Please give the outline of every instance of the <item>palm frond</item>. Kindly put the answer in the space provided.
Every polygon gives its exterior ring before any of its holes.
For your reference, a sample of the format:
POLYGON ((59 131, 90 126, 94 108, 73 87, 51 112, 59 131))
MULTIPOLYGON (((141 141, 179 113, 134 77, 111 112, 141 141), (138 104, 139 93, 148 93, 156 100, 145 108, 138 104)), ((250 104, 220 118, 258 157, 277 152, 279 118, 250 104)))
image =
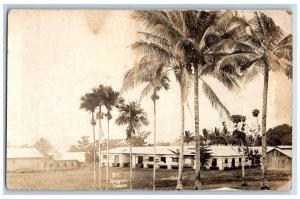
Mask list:
POLYGON ((140 38, 145 41, 158 44, 165 46, 169 45, 168 44, 168 40, 165 38, 164 38, 158 34, 156 34, 148 32, 140 32, 138 33, 140 38))
POLYGON ((174 59, 175 56, 171 49, 165 46, 160 45, 155 43, 147 42, 142 40, 138 40, 140 41, 136 41, 132 46, 132 49, 135 50, 140 50, 142 53, 143 54, 157 57, 157 59, 164 60, 169 60, 174 59))
POLYGON ((269 17, 263 13, 259 12, 254 12, 254 13, 253 17, 249 20, 249 23, 257 36, 262 43, 266 46, 272 45, 276 44, 281 41, 282 35, 283 37, 283 32, 281 28, 274 23, 273 19, 269 17))
POLYGON ((255 62, 243 72, 241 79, 242 83, 245 84, 250 82, 254 80, 254 78, 260 74, 262 74, 262 69, 264 66, 264 62, 260 59, 255 62))
POLYGON ((177 38, 181 36, 182 36, 182 32, 170 21, 166 13, 168 11, 148 10, 138 10, 133 13, 132 17, 138 21, 142 22, 145 26, 146 30, 152 30, 152 31, 156 29, 156 32, 160 32, 166 34, 171 37, 173 38, 177 38))
POLYGON ((180 87, 183 99, 183 102, 186 102, 188 97, 190 88, 192 84, 192 80, 191 75, 187 70, 185 67, 183 67, 180 72, 180 74, 178 78, 177 79, 180 85, 180 87))
POLYGON ((223 113, 224 113, 229 119, 231 115, 229 111, 225 106, 220 100, 211 87, 201 78, 199 79, 201 79, 203 84, 202 83, 202 88, 205 94, 208 98, 212 106, 217 109, 220 115, 221 117, 223 113))
POLYGON ((272 71, 280 71, 285 73, 285 74, 288 78, 292 78, 292 63, 286 59, 280 58, 278 57, 274 54, 270 52, 266 57, 265 55, 265 60, 267 65, 269 66, 272 71))
POLYGON ((273 52, 274 54, 280 58, 283 58, 289 60, 287 61, 292 61, 293 57, 293 49, 292 36, 291 34, 282 39, 275 48, 273 52))

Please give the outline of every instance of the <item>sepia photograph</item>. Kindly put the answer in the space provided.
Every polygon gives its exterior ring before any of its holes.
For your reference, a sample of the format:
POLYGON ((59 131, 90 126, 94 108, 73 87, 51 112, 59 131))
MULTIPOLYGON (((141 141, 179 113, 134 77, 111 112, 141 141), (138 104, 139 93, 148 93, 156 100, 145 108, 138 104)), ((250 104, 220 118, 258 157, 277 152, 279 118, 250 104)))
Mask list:
POLYGON ((58 190, 123 191, 178 191, 182 190, 199 191, 291 191, 293 171, 292 125, 293 121, 293 12, 289 10, 207 10, 196 10, 160 10, 46 9, 10 9, 7 18, 7 92, 5 184, 8 190, 21 190, 30 191, 43 190, 54 191, 58 190))

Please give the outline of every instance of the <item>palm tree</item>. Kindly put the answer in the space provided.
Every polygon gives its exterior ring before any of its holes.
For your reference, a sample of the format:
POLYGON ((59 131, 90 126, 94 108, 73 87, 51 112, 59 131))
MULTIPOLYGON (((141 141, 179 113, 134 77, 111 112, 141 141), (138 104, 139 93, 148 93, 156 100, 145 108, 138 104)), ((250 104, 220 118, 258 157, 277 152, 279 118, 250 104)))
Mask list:
POLYGON ((102 187, 102 174, 101 170, 102 162, 102 151, 101 146, 102 136, 104 135, 102 127, 102 118, 103 120, 102 106, 104 106, 103 99, 104 94, 105 86, 101 84, 99 87, 93 89, 93 92, 96 97, 99 110, 97 116, 98 121, 99 119, 99 130, 98 139, 99 145, 98 143, 99 159, 98 165, 99 181, 99 188, 101 191, 102 187))
MULTIPOLYGON (((145 56, 143 61, 150 64, 146 64, 140 71, 153 71, 153 67, 163 67, 160 71, 162 77, 168 75, 169 71, 173 71, 175 75, 176 79, 179 83, 181 96, 180 104, 181 110, 181 128, 180 132, 181 136, 180 151, 181 152, 179 160, 178 178, 177 183, 176 189, 180 190, 183 189, 182 180, 184 160, 183 154, 183 150, 184 122, 184 106, 186 102, 190 85, 190 75, 183 63, 179 58, 179 54, 175 47, 176 43, 170 38, 166 38, 162 37, 157 33, 153 32, 140 32, 141 40, 139 40, 133 44, 133 49, 139 51, 141 50, 145 56), (151 64, 152 61, 156 64, 151 64)), ((164 15, 165 11, 147 11, 135 11, 134 17, 138 20, 142 21, 147 24, 151 27, 153 25, 152 20, 152 16, 159 19, 161 15, 164 15)))
POLYGON ((132 101, 126 104, 123 104, 118 107, 119 111, 119 115, 117 119, 116 120, 116 124, 121 126, 122 125, 127 125, 126 131, 127 137, 127 141, 129 142, 130 150, 130 189, 132 189, 132 144, 131 140, 132 136, 133 135, 144 125, 148 125, 148 121, 146 116, 146 112, 144 112, 144 111, 137 102, 132 101))
MULTIPOLYGON (((267 183, 266 174, 266 124, 267 116, 267 100, 268 92, 269 72, 270 70, 275 71, 282 70, 290 79, 292 76, 292 38, 291 34, 285 37, 283 36, 283 32, 280 27, 275 24, 272 18, 269 17, 262 13, 254 12, 254 16, 249 22, 251 29, 252 36, 259 40, 261 47, 261 56, 258 66, 263 68, 264 83, 263 90, 262 123, 262 182, 261 189, 270 189, 267 183)), ((252 75, 250 73, 250 78, 252 75)))
POLYGON ((93 93, 88 93, 86 94, 80 98, 81 102, 80 107, 80 109, 84 109, 89 112, 90 112, 92 116, 91 120, 91 124, 93 128, 93 165, 94 186, 94 190, 96 190, 96 155, 95 138, 95 129, 96 121, 94 117, 95 110, 98 105, 97 99, 95 94, 93 93))
POLYGON ((232 114, 231 119, 234 124, 234 127, 235 129, 232 134, 233 140, 234 141, 233 143, 239 146, 238 149, 242 154, 242 177, 243 181, 242 186, 247 186, 245 174, 245 146, 246 140, 245 125, 246 117, 241 115, 233 115, 232 114), (239 125, 241 122, 241 126, 239 130, 239 125))
MULTIPOLYGON (((142 69, 143 65, 149 63, 143 61, 147 59, 147 56, 144 56, 136 66, 128 70, 125 75, 123 85, 121 91, 122 93, 130 88, 132 88, 138 84, 142 84, 146 83, 146 84, 141 94, 140 101, 152 90, 153 94, 152 92, 151 98, 153 102, 153 110, 154 114, 153 123, 153 134, 154 150, 153 154, 154 158, 153 173, 153 190, 157 189, 156 188, 155 184, 156 174, 156 102, 159 98, 158 91, 162 89, 168 90, 169 88, 169 83, 170 81, 167 75, 168 74, 164 74, 160 71, 163 69, 162 65, 156 66, 151 67, 152 70, 150 70, 145 73, 145 71, 141 72, 141 67, 142 69)), ((156 64, 152 62, 151 64, 156 64)), ((150 66, 145 66, 148 67, 150 66)))
POLYGON ((109 122, 112 118, 111 112, 113 108, 113 107, 117 107, 119 102, 119 93, 115 91, 109 86, 104 86, 106 87, 102 87, 102 96, 101 98, 103 102, 103 104, 106 108, 107 109, 107 113, 105 115, 107 118, 107 145, 106 143, 107 151, 107 157, 106 174, 106 188, 108 191, 109 173, 109 122))
POLYGON ((194 133, 192 133, 188 130, 189 131, 185 131, 184 136, 184 141, 187 145, 187 147, 190 142, 195 140, 195 136, 192 134, 194 133))
MULTIPOLYGON (((242 18, 236 18, 235 20, 239 22, 239 27, 240 31, 237 37, 231 37, 230 43, 238 43, 245 49, 247 49, 248 53, 242 53, 237 56, 233 55, 225 58, 219 58, 215 67, 220 71, 226 71, 230 70, 240 74, 243 83, 247 83, 253 80, 254 77, 261 73, 263 74, 264 81, 263 88, 262 113, 262 160, 261 164, 262 174, 262 178, 261 189, 269 189, 266 177, 266 130, 267 108, 269 74, 270 70, 275 71, 283 71, 288 78, 292 78, 292 36, 291 34, 284 36, 282 29, 274 23, 273 19, 262 13, 258 12, 253 12, 253 17, 248 21, 242 18)), ((216 52, 221 53, 228 45, 222 46, 216 52)), ((216 33, 214 36, 220 39, 221 37, 216 36, 216 33)))
MULTIPOLYGON (((201 185, 200 180, 200 146, 199 123, 198 92, 198 69, 201 68, 200 76, 209 74, 215 71, 209 67, 203 67, 207 65, 206 57, 211 58, 215 56, 207 46, 207 38, 214 28, 209 27, 213 24, 221 28, 229 23, 230 20, 235 17, 235 12, 228 11, 220 15, 220 12, 186 11, 136 11, 134 17, 138 20, 143 22, 148 32, 142 32, 143 39, 135 43, 134 48, 138 48, 145 54, 151 55, 152 60, 163 62, 164 66, 172 69, 162 71, 174 70, 176 77, 180 74, 188 73, 190 75, 194 68, 194 95, 195 123, 196 146, 199 150, 196 151, 196 172, 195 189, 199 189, 201 185)), ((201 77, 200 79, 203 83, 202 88, 214 107, 219 109, 220 112, 225 112, 226 116, 230 116, 229 112, 216 95, 208 84, 201 77)), ((213 75, 215 77, 228 87, 231 88, 238 84, 234 78, 236 74, 229 74, 230 70, 225 73, 217 73, 213 75)), ((187 74, 183 79, 177 78, 180 84, 187 85, 190 83, 181 81, 187 77, 187 74)), ((238 50, 233 50, 231 54, 240 53, 238 50)), ((230 29, 232 35, 237 31, 230 29)), ((211 41, 210 47, 216 43, 211 41)), ((177 185, 179 190, 181 185, 177 185)), ((228 33, 224 30, 223 34, 228 33)), ((183 135, 184 130, 180 133, 183 135)), ((179 174, 181 169, 179 166, 179 174)), ((184 99, 183 94, 181 99, 184 99)))

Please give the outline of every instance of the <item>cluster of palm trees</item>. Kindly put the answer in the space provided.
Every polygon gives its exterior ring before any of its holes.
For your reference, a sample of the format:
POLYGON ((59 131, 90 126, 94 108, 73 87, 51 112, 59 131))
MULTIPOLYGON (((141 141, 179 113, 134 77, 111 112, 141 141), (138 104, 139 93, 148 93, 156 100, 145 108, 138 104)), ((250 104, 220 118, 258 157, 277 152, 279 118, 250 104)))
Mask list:
MULTIPOLYGON (((158 98, 158 91, 162 88, 168 90, 170 81, 169 76, 173 74, 179 84, 181 104, 181 127, 179 131, 181 136, 178 176, 176 190, 184 189, 182 180, 184 159, 183 158, 185 107, 190 89, 193 83, 194 96, 195 146, 196 155, 195 160, 195 190, 201 189, 200 160, 199 106, 199 79, 202 84, 202 89, 210 101, 212 106, 216 108, 220 114, 230 117, 230 112, 205 80, 204 76, 210 76, 221 82, 229 91, 253 80, 258 74, 262 74, 264 79, 263 87, 262 112, 262 180, 261 189, 269 189, 266 178, 266 133, 268 84, 270 71, 281 71, 290 78, 292 77, 292 35, 285 36, 280 27, 276 25, 273 19, 260 12, 250 11, 251 16, 248 20, 239 12, 230 10, 226 11, 173 10, 169 11, 145 10, 134 11, 133 18, 142 23, 145 30, 139 33, 139 39, 131 46, 139 57, 136 64, 125 74, 124 83, 120 92, 124 92, 139 85, 146 85, 141 95, 141 99, 151 93, 154 107, 154 147, 156 139, 156 102, 158 98)), ((153 189, 155 189, 155 165, 153 171, 153 189)))
MULTIPOLYGON (((102 120, 105 115, 107 119, 107 153, 107 157, 109 157, 109 147, 108 143, 109 139, 109 122, 112 118, 111 113, 112 108, 118 106, 121 101, 119 97, 119 93, 114 91, 111 87, 101 85, 98 87, 92 89, 92 92, 86 94, 80 98, 81 101, 80 108, 85 110, 91 113, 92 118, 91 119, 91 124, 93 128, 93 143, 94 147, 93 162, 94 172, 93 170, 94 182, 94 191, 96 188, 96 136, 95 127, 97 123, 95 117, 96 109, 98 108, 97 118, 99 121, 99 130, 98 139, 99 145, 98 143, 99 159, 98 165, 99 179, 99 186, 101 191, 102 185, 102 181, 101 168, 102 164, 101 157, 102 156, 101 145, 102 136, 104 135, 102 127, 102 120), (105 107, 107 111, 105 114, 103 111, 103 107, 105 107)), ((109 158, 107 158, 106 189, 108 189, 108 174, 109 158)))
POLYGON ((102 159, 101 140, 104 135, 102 127, 102 120, 105 115, 107 122, 107 129, 106 150, 107 154, 106 155, 107 159, 106 166, 106 191, 109 187, 109 132, 110 121, 112 118, 111 111, 112 113, 113 108, 117 108, 119 112, 119 116, 115 121, 117 125, 127 125, 126 133, 127 137, 130 147, 130 188, 132 188, 132 170, 131 137, 144 125, 148 125, 148 121, 145 113, 143 109, 141 109, 139 103, 133 102, 125 103, 125 100, 119 96, 119 92, 114 91, 110 86, 99 85, 97 88, 93 88, 91 92, 87 93, 79 99, 81 100, 80 108, 85 110, 91 113, 91 123, 93 130, 93 173, 94 181, 93 186, 96 191, 96 137, 95 127, 97 123, 96 120, 97 118, 99 124, 98 143, 99 141, 98 147, 99 163, 98 161, 99 184, 99 189, 102 190, 102 175, 101 171, 102 163, 102 159), (106 111, 105 113, 103 109, 105 107, 106 111), (98 110, 97 114, 95 109, 99 109, 98 110), (96 114, 96 119, 95 118, 95 112, 96 114))

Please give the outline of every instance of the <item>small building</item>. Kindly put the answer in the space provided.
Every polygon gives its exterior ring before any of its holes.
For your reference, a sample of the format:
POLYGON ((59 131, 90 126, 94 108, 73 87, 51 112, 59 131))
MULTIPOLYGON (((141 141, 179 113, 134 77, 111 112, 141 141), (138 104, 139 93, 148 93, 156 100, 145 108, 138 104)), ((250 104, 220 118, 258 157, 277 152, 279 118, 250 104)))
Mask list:
POLYGON ((12 148, 7 148, 7 161, 6 168, 8 172, 32 172, 45 170, 46 160, 42 154, 35 148, 20 148, 14 147, 12 148))
POLYGON ((292 169, 292 146, 279 146, 275 147, 271 150, 267 152, 267 169, 270 170, 278 170, 291 171, 292 169))
POLYGON ((76 169, 80 168, 85 167, 85 152, 62 152, 64 153, 60 153, 60 156, 56 158, 52 159, 55 161, 49 161, 49 169, 52 170, 69 170, 76 169))

